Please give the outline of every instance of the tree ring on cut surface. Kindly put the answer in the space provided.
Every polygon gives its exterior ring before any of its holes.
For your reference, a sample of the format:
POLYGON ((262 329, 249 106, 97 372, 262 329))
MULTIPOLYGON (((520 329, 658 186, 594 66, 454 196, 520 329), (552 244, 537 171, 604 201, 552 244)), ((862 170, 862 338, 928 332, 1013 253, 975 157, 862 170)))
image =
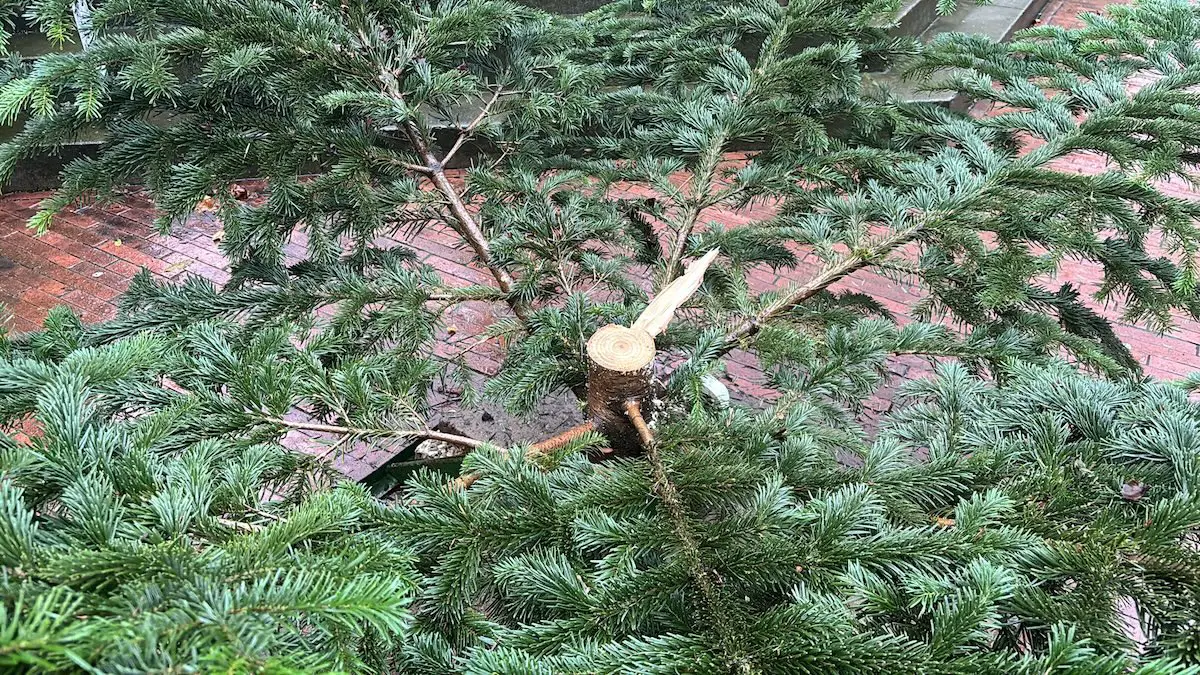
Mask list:
POLYGON ((614 324, 604 326, 594 333, 587 343, 587 354, 595 365, 606 370, 622 373, 629 373, 643 370, 652 363, 655 355, 654 340, 647 332, 614 324))

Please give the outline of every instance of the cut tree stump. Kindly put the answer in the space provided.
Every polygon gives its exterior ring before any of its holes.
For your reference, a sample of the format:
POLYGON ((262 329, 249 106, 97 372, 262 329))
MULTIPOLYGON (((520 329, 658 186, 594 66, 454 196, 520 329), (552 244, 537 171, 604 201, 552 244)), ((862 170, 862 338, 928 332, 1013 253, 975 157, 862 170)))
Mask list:
MULTIPOLYGON (((629 454, 646 450, 653 437, 643 415, 643 410, 650 410, 654 390, 653 365, 656 355, 654 337, 665 329, 675 313, 700 286, 705 271, 719 253, 715 249, 689 265, 683 274, 663 288, 640 315, 631 328, 613 324, 603 326, 591 336, 586 345, 589 367, 586 394, 589 421, 530 447, 526 456, 535 456, 551 452, 593 430, 605 435, 612 451, 629 454)), ((459 489, 470 488, 479 478, 479 474, 469 473, 455 480, 452 485, 459 489)))
POLYGON ((652 384, 652 367, 656 353, 653 337, 644 330, 615 325, 608 325, 599 329, 587 342, 589 365, 587 396, 587 409, 596 429, 608 439, 611 447, 618 452, 633 451, 640 447, 639 435, 624 413, 624 406, 627 401, 635 401, 644 406, 650 397, 652 384))
POLYGON ((597 430, 607 438, 613 450, 620 452, 636 452, 643 446, 639 433, 627 415, 627 404, 635 404, 639 410, 649 410, 653 387, 652 367, 656 356, 654 337, 665 330, 675 313, 699 288, 706 270, 719 253, 715 249, 690 264, 682 275, 664 287, 630 327, 606 325, 593 334, 587 344, 589 367, 587 386, 587 411, 597 430))

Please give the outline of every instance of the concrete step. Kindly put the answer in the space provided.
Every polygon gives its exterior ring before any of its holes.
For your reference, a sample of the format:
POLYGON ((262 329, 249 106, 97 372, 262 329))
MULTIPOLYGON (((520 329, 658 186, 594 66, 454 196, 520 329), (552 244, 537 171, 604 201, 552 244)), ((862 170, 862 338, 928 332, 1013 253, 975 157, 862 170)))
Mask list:
POLYGON ((55 45, 42 34, 35 31, 21 31, 13 34, 8 43, 9 51, 20 55, 23 60, 33 60, 46 54, 75 52, 79 50, 78 42, 68 42, 61 45, 55 45))
POLYGON ((919 36, 938 18, 937 11, 937 0, 906 0, 895 19, 896 24, 892 31, 894 35, 913 36, 919 36))
MULTIPOLYGON (((992 0, 987 4, 977 4, 960 0, 959 5, 953 13, 936 18, 919 36, 922 42, 928 43, 939 35, 957 32, 984 35, 994 42, 1004 42, 1010 40, 1015 33, 1034 24, 1049 0, 992 0)), ((903 79, 898 72, 893 70, 879 73, 868 73, 865 78, 868 89, 886 90, 899 99, 912 102, 925 102, 960 109, 968 103, 964 98, 951 91, 922 91, 923 83, 903 79)))
MULTIPOLYGON (((63 147, 51 154, 18 162, 11 179, 3 188, 5 192, 43 190, 56 186, 59 182, 59 173, 66 164, 78 158, 91 155, 103 138, 99 133, 87 135, 63 147)), ((77 39, 57 45, 22 19, 17 21, 7 46, 10 52, 19 55, 22 61, 28 62, 49 54, 77 52, 81 48, 77 39)), ((0 143, 9 140, 19 132, 24 122, 23 116, 12 125, 0 127, 0 143)))

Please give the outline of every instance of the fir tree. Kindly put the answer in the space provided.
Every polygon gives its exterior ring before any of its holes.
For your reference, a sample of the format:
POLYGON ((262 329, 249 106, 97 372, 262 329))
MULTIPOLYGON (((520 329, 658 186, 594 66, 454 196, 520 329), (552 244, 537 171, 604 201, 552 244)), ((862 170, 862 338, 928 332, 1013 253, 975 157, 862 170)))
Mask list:
POLYGON ((249 397, 282 395, 261 388, 283 374, 269 358, 288 349, 285 332, 262 333, 252 344, 229 345, 219 326, 200 326, 172 339, 140 336, 101 349, 77 347, 82 328, 70 313, 56 309, 28 355, 12 354, 0 364, 0 423, 23 422, 30 439, 0 436, 0 668, 8 672, 354 672, 379 669, 406 631, 417 578, 407 546, 372 532, 364 517, 374 508, 364 490, 352 485, 333 486, 329 469, 317 459, 284 451, 238 415, 249 397))
MULTIPOLYGON (((1200 672, 1196 619, 1200 579, 1200 504, 1193 491, 1200 454, 1200 409, 1180 386, 1090 379, 1064 363, 1034 367, 1013 359, 993 384, 949 363, 932 379, 909 383, 904 404, 873 440, 829 419, 819 383, 766 410, 671 410, 654 420, 644 455, 596 464, 585 453, 606 440, 591 432, 545 456, 485 447, 468 456, 465 468, 477 478, 468 489, 441 473, 420 474, 391 505, 321 478, 321 462, 280 449, 272 426, 251 423, 266 394, 279 406, 307 385, 280 369, 320 363, 276 331, 239 341, 237 326, 203 324, 174 338, 134 336, 100 348, 77 346, 83 328, 58 311, 32 352, 9 349, 0 400, 6 420, 35 420, 32 440, 2 439, 3 664, 21 670, 127 672, 169 669, 247 671, 532 672, 1200 672)), ((857 327, 877 344, 827 370, 870 391, 877 362, 907 337, 877 321, 857 327)))
POLYGON ((6 166, 102 125, 108 142, 98 157, 73 163, 33 226, 51 227, 53 212, 144 180, 171 227, 210 194, 219 202, 234 279, 226 288, 136 280, 115 321, 89 327, 59 310, 41 332, 5 340, 0 406, 3 424, 36 423, 29 441, 3 441, 4 630, 14 666, 45 669, 399 670, 403 672, 1046 672, 1177 672, 1196 665, 1196 409, 1179 388, 1088 379, 1053 358, 1061 354, 1108 375, 1130 376, 1137 362, 1074 288, 1046 282, 1064 257, 1103 265, 1106 297, 1122 300, 1129 317, 1166 328, 1174 309, 1195 313, 1196 205, 1157 192, 1154 180, 1187 176, 1196 155, 1199 16, 1186 3, 1158 0, 1090 19, 1082 30, 1034 29, 1007 46, 957 36, 929 46, 911 65, 915 73, 944 73, 949 86, 1002 109, 984 118, 863 96, 860 72, 867 63, 917 51, 879 28, 886 4, 847 2, 615 4, 571 20, 492 0, 425 3, 115 0, 95 9, 96 41, 80 54, 48 56, 0 89, 0 118, 33 115, 2 155, 6 166), (303 427, 381 443, 437 436, 421 419, 433 380, 463 373, 436 357, 437 321, 450 304, 474 299, 505 304, 512 316, 489 329, 511 343, 504 369, 484 389, 521 411, 554 390, 588 385, 587 343, 604 323, 630 326, 650 296, 666 296, 689 262, 716 248, 721 258, 655 345, 683 361, 650 396, 625 402, 638 456, 593 465, 586 455, 616 440, 597 424, 564 443, 472 452, 459 482, 426 473, 392 507, 310 478, 320 465, 277 446, 284 432, 303 427), (853 423, 853 407, 876 388, 892 354, 954 358, 869 444, 853 423), (456 232, 494 283, 456 287, 403 249, 376 246, 380 234, 444 225, 456 232), (700 396, 702 378, 738 347, 756 353, 781 396, 764 410, 720 409, 700 396), (866 267, 917 280, 929 295, 921 310, 965 326, 894 325, 874 300, 830 288, 866 267), (803 283, 757 295, 744 274, 755 265, 797 268, 804 253, 821 264, 803 283), (1095 177, 1060 174, 1052 162, 1077 152, 1102 153, 1115 169, 1095 177), (231 183, 250 174, 267 179, 266 201, 248 205, 229 196, 231 183), (713 208, 749 212, 766 203, 773 214, 727 230, 709 223, 713 208), (303 230, 308 259, 285 261, 282 243, 303 230), (1121 621, 1129 612, 1147 636, 1140 652, 1121 621), (627 184, 646 186, 655 198, 629 199, 627 184))

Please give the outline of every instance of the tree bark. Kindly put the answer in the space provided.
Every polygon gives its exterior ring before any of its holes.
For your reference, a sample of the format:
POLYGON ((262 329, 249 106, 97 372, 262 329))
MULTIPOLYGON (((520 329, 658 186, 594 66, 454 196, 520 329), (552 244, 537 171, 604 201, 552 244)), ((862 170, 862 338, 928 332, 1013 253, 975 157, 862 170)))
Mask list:
POLYGON ((653 381, 652 369, 655 353, 654 340, 646 331, 609 324, 597 331, 587 343, 589 366, 587 393, 587 412, 598 431, 608 439, 611 447, 617 452, 638 452, 642 446, 637 429, 630 422, 625 410, 626 402, 633 401, 643 407, 649 403, 653 381))

